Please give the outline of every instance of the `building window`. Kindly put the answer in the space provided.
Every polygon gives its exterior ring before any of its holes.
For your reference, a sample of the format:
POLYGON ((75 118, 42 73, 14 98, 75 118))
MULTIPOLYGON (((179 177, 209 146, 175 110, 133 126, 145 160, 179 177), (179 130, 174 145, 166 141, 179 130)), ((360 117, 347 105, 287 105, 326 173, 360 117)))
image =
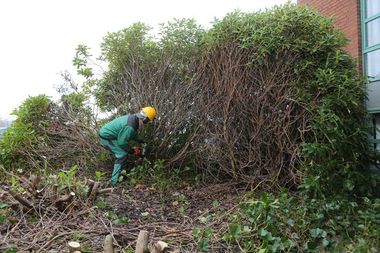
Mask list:
POLYGON ((363 46, 364 72, 368 77, 370 81, 375 81, 380 80, 380 0, 362 0, 362 24, 363 46))
POLYGON ((375 45, 380 43, 380 30, 379 32, 380 26, 380 18, 378 18, 368 22, 366 25, 366 35, 367 33, 366 43, 367 47, 370 47, 375 46, 375 45))
POLYGON ((371 141, 373 144, 375 149, 379 151, 380 151, 380 139, 375 137, 379 137, 380 133, 380 114, 373 114, 373 116, 372 118, 374 127, 373 132, 373 137, 374 137, 372 141, 371 141))
POLYGON ((366 66, 365 64, 366 72, 366 73, 370 80, 372 80, 379 77, 380 75, 380 49, 379 49, 367 53, 366 55, 365 53, 365 60, 366 66))
POLYGON ((375 16, 376 14, 380 13, 380 1, 376 0, 366 0, 365 3, 366 8, 365 11, 367 17, 375 16))
MULTIPOLYGON (((368 89, 368 94, 367 109, 370 114, 371 112, 373 123, 373 130, 370 142, 374 145, 374 149, 380 151, 380 0, 361 0, 361 13, 362 35, 363 71, 368 78, 369 82, 368 89)), ((376 167, 380 167, 380 162, 379 160, 376 167)))

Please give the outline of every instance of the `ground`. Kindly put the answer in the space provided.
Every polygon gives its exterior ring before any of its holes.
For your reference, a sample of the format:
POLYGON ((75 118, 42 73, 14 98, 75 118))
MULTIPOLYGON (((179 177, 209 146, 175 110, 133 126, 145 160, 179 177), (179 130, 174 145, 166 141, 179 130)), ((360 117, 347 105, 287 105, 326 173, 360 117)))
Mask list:
MULTIPOLYGON (((67 246, 67 242, 74 240, 80 242, 82 246, 82 252, 102 252, 105 235, 112 234, 114 238, 115 252, 133 252, 138 234, 140 230, 147 230, 150 234, 150 245, 159 240, 167 242, 170 247, 168 252, 198 252, 199 242, 193 235, 194 229, 198 228, 202 230, 213 227, 214 235, 222 233, 226 229, 224 221, 229 213, 236 208, 241 194, 246 191, 246 187, 233 182, 204 186, 192 187, 188 186, 181 189, 161 192, 150 186, 139 184, 133 186, 124 184, 115 188, 113 192, 103 196, 98 196, 93 206, 79 199, 73 202, 74 206, 61 212, 55 207, 46 205, 48 197, 41 196, 35 203, 34 210, 25 210, 19 207, 19 211, 12 211, 9 217, 1 226, 1 250, 12 247, 17 248, 19 252, 62 252, 67 246)), ((214 238, 209 238, 210 243, 205 246, 203 241, 202 247, 209 247, 209 252, 227 252, 222 243, 212 242, 214 238)))

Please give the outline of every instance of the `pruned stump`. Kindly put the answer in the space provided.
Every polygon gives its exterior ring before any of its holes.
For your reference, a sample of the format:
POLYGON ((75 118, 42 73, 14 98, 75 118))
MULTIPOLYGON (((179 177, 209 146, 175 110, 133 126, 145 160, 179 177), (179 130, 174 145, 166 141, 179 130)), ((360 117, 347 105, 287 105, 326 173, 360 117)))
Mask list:
POLYGON ((135 253, 147 253, 149 252, 148 248, 149 232, 145 230, 141 230, 139 233, 136 244, 136 248, 135 253))
POLYGON ((80 252, 80 248, 81 248, 79 243, 74 241, 72 241, 68 243, 69 253, 71 253, 80 252))
POLYGON ((152 249, 151 253, 161 253, 166 252, 164 251, 168 248, 168 244, 167 243, 162 241, 158 241, 158 242, 154 244, 152 249))
POLYGON ((104 243, 104 248, 103 246, 104 252, 105 253, 114 253, 113 240, 113 236, 110 234, 106 236, 104 243))

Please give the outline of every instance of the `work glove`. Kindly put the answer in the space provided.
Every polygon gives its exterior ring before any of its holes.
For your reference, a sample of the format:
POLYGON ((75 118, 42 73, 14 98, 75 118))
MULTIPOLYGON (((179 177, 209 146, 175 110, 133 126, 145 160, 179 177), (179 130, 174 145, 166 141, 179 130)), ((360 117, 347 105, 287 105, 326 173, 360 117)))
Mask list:
POLYGON ((144 156, 146 152, 145 148, 141 147, 137 146, 139 147, 134 147, 132 148, 133 152, 134 155, 137 156, 144 156))

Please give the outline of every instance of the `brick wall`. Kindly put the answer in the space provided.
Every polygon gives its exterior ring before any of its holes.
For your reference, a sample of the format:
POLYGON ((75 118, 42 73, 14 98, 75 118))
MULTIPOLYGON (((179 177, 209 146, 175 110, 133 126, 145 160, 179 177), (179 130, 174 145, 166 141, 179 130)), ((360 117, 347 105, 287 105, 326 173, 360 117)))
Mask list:
POLYGON ((360 0, 298 0, 298 4, 306 5, 314 8, 323 15, 328 16, 334 17, 335 21, 335 26, 343 31, 350 41, 348 45, 345 48, 350 54, 358 60, 358 66, 361 66, 361 34, 360 21, 361 23, 360 14, 360 0))

